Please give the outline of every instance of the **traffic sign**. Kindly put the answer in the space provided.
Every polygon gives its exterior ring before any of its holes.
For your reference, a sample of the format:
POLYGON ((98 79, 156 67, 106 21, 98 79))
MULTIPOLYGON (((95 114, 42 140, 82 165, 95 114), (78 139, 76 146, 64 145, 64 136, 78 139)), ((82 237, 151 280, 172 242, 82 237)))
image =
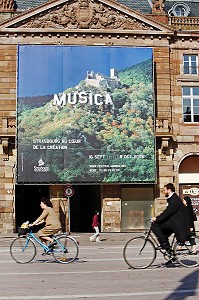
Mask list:
POLYGON ((74 194, 74 189, 70 186, 66 186, 64 189, 64 195, 68 197, 72 197, 74 194))

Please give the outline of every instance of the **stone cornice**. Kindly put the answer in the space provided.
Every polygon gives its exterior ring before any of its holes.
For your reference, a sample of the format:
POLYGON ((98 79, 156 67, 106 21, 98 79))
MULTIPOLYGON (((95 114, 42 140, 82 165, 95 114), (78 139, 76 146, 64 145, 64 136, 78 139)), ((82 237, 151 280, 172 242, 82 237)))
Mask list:
POLYGON ((59 29, 40 29, 36 30, 32 28, 7 28, 5 29, 0 29, 0 36, 2 44, 11 44, 15 45, 22 44, 30 44, 67 45, 71 44, 76 45, 76 44, 87 45, 115 45, 117 46, 124 45, 128 46, 131 45, 142 47, 154 47, 152 46, 161 47, 168 47, 173 39, 173 34, 164 32, 145 30, 147 31, 138 30, 134 31, 130 30, 122 31, 124 30, 105 30, 99 29, 95 30, 85 29, 76 29, 64 31, 59 29))

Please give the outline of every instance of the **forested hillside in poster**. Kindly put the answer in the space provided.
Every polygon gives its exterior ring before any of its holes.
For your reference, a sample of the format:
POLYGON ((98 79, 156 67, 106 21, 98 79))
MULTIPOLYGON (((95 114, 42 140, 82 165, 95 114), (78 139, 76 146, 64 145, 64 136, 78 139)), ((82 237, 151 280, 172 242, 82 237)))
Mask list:
MULTIPOLYGON (((20 110, 20 105, 18 108, 18 139, 20 152, 25 158, 24 164, 27 162, 33 166, 41 159, 45 165, 49 167, 51 174, 54 174, 53 181, 75 182, 154 182, 155 178, 155 163, 154 140, 153 126, 154 106, 152 79, 152 60, 148 60, 141 63, 123 70, 118 73, 121 84, 119 88, 109 91, 113 101, 113 105, 108 104, 98 105, 78 102, 74 105, 67 103, 63 106, 59 106, 53 105, 53 99, 39 107, 30 108, 31 105, 26 105, 26 110, 20 110)), ((98 87, 86 85, 84 78, 79 84, 64 91, 67 94, 76 92, 80 93, 83 92, 94 95, 99 94, 105 97, 108 89, 103 86, 98 87)), ((35 182, 40 180, 39 174, 35 174, 35 182)), ((27 170, 26 177, 30 176, 27 170)))

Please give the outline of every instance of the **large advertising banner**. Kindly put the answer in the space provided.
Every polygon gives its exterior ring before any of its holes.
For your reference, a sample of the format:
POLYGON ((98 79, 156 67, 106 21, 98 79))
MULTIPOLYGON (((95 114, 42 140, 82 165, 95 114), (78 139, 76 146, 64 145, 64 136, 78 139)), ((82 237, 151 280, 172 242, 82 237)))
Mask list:
POLYGON ((156 178, 155 155, 154 119, 153 74, 153 54, 151 48, 79 46, 18 46, 18 80, 17 113, 18 129, 17 140, 18 150, 17 183, 138 183, 154 183, 156 178))

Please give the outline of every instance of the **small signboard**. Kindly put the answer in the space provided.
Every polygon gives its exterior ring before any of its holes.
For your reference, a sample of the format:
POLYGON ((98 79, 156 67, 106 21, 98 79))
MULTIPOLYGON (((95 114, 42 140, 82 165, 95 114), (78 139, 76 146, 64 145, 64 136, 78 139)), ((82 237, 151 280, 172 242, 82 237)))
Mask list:
POLYGON ((74 189, 70 186, 66 186, 64 189, 64 195, 68 197, 72 197, 74 194, 74 189))

